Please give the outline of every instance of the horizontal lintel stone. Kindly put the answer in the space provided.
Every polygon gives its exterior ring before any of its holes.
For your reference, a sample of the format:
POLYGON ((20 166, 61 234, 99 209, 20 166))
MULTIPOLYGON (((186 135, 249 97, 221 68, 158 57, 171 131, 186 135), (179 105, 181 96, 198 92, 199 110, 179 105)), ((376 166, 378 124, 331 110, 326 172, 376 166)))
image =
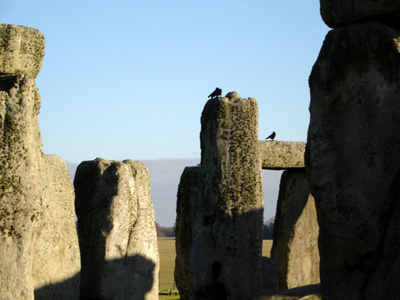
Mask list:
POLYGON ((0 24, 0 75, 11 75, 28 74, 36 78, 41 68, 45 52, 45 40, 43 35, 38 29, 10 24, 0 24))
POLYGON ((260 158, 262 167, 262 169, 277 170, 282 170, 292 168, 305 168, 304 157, 306 142, 299 142, 277 141, 259 141, 260 158))
POLYGON ((320 3, 321 7, 320 10, 321 16, 327 26, 332 28, 336 28, 353 24, 358 23, 375 21, 389 24, 393 27, 398 27, 400 23, 399 19, 400 15, 400 2, 397 0, 361 0, 363 1, 355 0, 321 0, 320 3))

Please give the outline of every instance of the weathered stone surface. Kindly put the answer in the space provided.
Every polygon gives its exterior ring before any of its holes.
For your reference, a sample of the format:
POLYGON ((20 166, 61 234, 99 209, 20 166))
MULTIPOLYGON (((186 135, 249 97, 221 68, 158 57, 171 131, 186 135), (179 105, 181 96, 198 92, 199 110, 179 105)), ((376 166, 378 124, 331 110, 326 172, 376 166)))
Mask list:
POLYGON ((20 75, 16 76, 0 76, 0 148, 1 152, 0 161, 0 183, 1 187, 0 200, 0 234, 1 238, 0 247, 0 299, 33 299, 32 261, 35 242, 33 238, 37 225, 40 221, 41 207, 41 180, 39 171, 42 158, 40 133, 37 118, 40 107, 40 96, 32 77, 28 75, 20 75))
POLYGON ((36 242, 32 254, 34 258, 33 265, 33 280, 35 291, 35 300, 46 299, 70 300, 74 299, 79 300, 79 291, 80 279, 79 274, 81 265, 78 238, 76 229, 74 204, 75 196, 72 180, 70 176, 65 162, 55 155, 45 155, 41 170, 41 181, 43 185, 41 204, 43 208, 41 216, 41 221, 33 237, 36 242))
POLYGON ((291 168, 304 168, 304 156, 306 144, 305 142, 297 142, 275 141, 259 141, 259 145, 261 162, 263 169, 277 170, 281 170, 291 168))
POLYGON ((129 160, 123 162, 103 160, 99 158, 93 161, 85 161, 78 166, 74 181, 76 196, 76 210, 78 218, 78 231, 82 259, 81 282, 81 296, 90 299, 112 299, 116 300, 143 299, 149 300, 158 298, 158 279, 159 261, 154 211, 150 193, 150 180, 147 167, 142 163, 129 160))
POLYGON ((0 76, 0 184, 1 188, 0 199, 0 299, 60 299, 79 299, 76 289, 79 284, 79 279, 76 275, 80 268, 78 244, 74 219, 73 192, 72 181, 63 162, 54 156, 43 156, 39 126, 37 121, 41 100, 33 78, 29 75, 16 75, 14 76, 0 76), (62 288, 58 283, 63 282, 62 288))
POLYGON ((400 123, 400 62, 399 43, 400 31, 379 23, 365 23, 332 30, 327 36, 310 77, 311 100, 310 109, 311 115, 306 153, 306 169, 311 192, 315 198, 320 231, 319 243, 320 257, 321 289, 323 299, 368 299, 374 300, 398 298, 398 288, 400 281, 400 224, 399 190, 400 182, 400 145, 399 141, 400 123))
POLYGON ((241 98, 239 94, 235 91, 233 91, 228 93, 227 93, 225 97, 231 99, 241 98))
POLYGON ((283 291, 289 289, 301 286, 320 283, 319 268, 319 262, 318 239, 319 231, 314 200, 310 193, 306 176, 305 169, 292 169, 283 172, 281 179, 274 230, 274 240, 271 252, 271 257, 278 263, 279 269, 279 290, 283 291))
MULTIPOLYGON (((181 177, 178 192, 177 214, 176 233, 176 246, 178 254, 175 267, 175 276, 181 299, 196 299, 192 289, 193 285, 190 268, 190 254, 193 242, 192 229, 195 225, 196 216, 196 212, 202 200, 201 199, 200 167, 186 167, 181 177)), ((263 289, 262 295, 270 295, 276 293, 278 286, 278 267, 275 261, 266 257, 262 257, 263 289)))
POLYGON ((320 0, 321 10, 321 15, 324 21, 329 27, 334 28, 346 25, 368 21, 379 21, 391 24, 395 27, 400 25, 399 16, 400 18, 400 3, 396 0, 320 0))
POLYGON ((318 284, 313 284, 315 285, 311 285, 303 286, 291 289, 275 295, 269 296, 258 297, 253 300, 321 300, 320 285, 318 284))
POLYGON ((201 171, 200 167, 186 167, 181 175, 177 197, 177 216, 175 232, 176 238, 176 250, 177 254, 175 264, 174 276, 180 295, 180 299, 185 300, 194 300, 193 282, 190 269, 191 261, 191 253, 196 231, 196 226, 202 226, 196 222, 202 222, 196 214, 196 209, 200 208, 202 201, 201 178, 201 171))
POLYGON ((7 75, 29 74, 34 77, 37 76, 41 68, 44 56, 45 42, 43 35, 36 29, 27 27, 8 24, 0 24, 0 74, 7 75))
POLYGON ((201 147, 201 167, 184 169, 178 193, 177 222, 177 259, 175 277, 181 293, 181 299, 252 299, 263 292, 263 272, 261 251, 262 245, 263 205, 261 174, 257 134, 257 103, 255 99, 225 98, 216 98, 207 102, 202 114, 201 147))

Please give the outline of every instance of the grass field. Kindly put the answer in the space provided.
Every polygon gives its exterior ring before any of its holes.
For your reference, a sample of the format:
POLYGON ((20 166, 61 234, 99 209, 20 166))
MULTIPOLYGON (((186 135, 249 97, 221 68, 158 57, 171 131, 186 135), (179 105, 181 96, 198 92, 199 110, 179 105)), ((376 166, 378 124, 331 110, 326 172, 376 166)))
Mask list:
POLYGON ((273 240, 263 240, 262 256, 269 257, 270 257, 270 253, 272 246, 273 240))
MULTIPOLYGON (((176 252, 175 251, 175 238, 158 238, 158 244, 160 259, 160 272, 159 274, 160 290, 166 290, 174 288, 174 272, 176 252)), ((262 255, 265 256, 270 257, 270 250, 272 246, 272 240, 263 240, 263 246, 262 255)), ((179 299, 179 297, 173 296, 160 296, 159 300, 160 299, 167 299, 172 300, 179 299)))
POLYGON ((158 238, 158 247, 160 259, 160 270, 159 274, 160 290, 170 289, 174 288, 174 272, 176 252, 175 249, 175 238, 158 238))

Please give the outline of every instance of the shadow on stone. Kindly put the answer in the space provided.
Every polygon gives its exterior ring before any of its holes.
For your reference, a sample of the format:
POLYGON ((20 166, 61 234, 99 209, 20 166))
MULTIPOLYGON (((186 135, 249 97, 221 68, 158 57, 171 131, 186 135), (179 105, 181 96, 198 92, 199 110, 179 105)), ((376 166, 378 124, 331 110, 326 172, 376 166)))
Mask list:
POLYGON ((220 283, 218 283, 219 276, 221 271, 221 262, 217 261, 213 263, 212 268, 212 284, 208 287, 203 290, 198 292, 197 295, 198 298, 208 299, 213 300, 213 299, 218 300, 226 300, 227 298, 227 293, 226 289, 224 285, 220 283))
POLYGON ((274 234, 274 240, 271 254, 271 258, 277 262, 279 267, 279 290, 282 291, 300 286, 319 283, 319 259, 318 240, 319 230, 314 199, 311 195, 304 168, 289 169, 282 173, 275 221, 274 234))
MULTIPOLYGON (((113 270, 113 266, 118 266, 122 264, 126 266, 123 272, 116 272, 111 276, 107 276, 114 279, 112 281, 105 285, 97 285, 93 282, 93 289, 92 291, 80 296, 79 300, 141 300, 147 299, 146 294, 152 289, 155 266, 156 266, 154 262, 140 255, 137 255, 113 260, 108 260, 103 264, 107 266, 107 272, 112 272, 118 270, 113 270), (140 277, 140 284, 135 284, 132 278, 140 277), (111 290, 102 290, 106 285, 111 290)), ((65 286, 71 286, 71 282, 78 282, 77 277, 81 276, 79 273, 74 276, 64 281, 54 284, 44 286, 34 291, 35 299, 59 299, 58 291, 65 291, 65 286)), ((79 290, 79 285, 75 287, 79 290)))
POLYGON ((178 217, 176 225, 177 243, 177 256, 175 272, 175 277, 181 298, 186 300, 215 299, 223 300, 228 299, 251 299, 260 295, 277 293, 277 268, 270 266, 269 258, 263 258, 261 253, 262 247, 262 223, 259 216, 263 213, 262 209, 244 212, 236 211, 234 207, 230 210, 217 209, 214 223, 205 225, 204 221, 206 217, 202 194, 195 182, 200 178, 196 176, 201 170, 197 167, 187 167, 182 176, 178 196, 178 217), (268 284, 273 280, 275 284, 268 284))
POLYGON ((79 281, 80 273, 77 274, 70 278, 66 280, 56 283, 51 284, 38 288, 34 290, 34 300, 41 299, 69 299, 64 295, 66 291, 67 293, 73 295, 79 294, 79 281), (75 290, 67 290, 73 288, 75 290), (63 295, 60 295, 60 292, 63 293, 63 295))
POLYGON ((257 101, 252 98, 243 99, 230 93, 230 96, 209 100, 204 107, 201 118, 201 164, 195 167, 185 167, 178 189, 176 232, 176 247, 177 255, 175 269, 175 279, 182 300, 207 300, 211 299, 250 300, 266 293, 271 294, 277 291, 275 286, 265 283, 270 277, 277 278, 277 273, 264 275, 264 266, 270 273, 274 273, 271 265, 262 256, 263 214, 264 207, 263 203, 262 180, 258 135, 258 112, 257 101))
MULTIPOLYGON (((400 126, 400 72, 399 40, 400 30, 378 22, 370 21, 341 27, 329 32, 326 37, 309 79, 311 100, 310 105, 310 120, 305 158, 308 182, 315 200, 320 228, 319 245, 321 260, 320 268, 322 297, 327 300, 338 299, 365 300, 398 299, 400 270, 399 219, 399 182, 400 158, 398 154, 400 150, 399 136, 400 126)), ((372 18, 376 12, 375 6, 373 10, 366 10, 372 18)), ((347 11, 337 5, 343 15, 350 11, 350 5, 347 11)), ((389 12, 389 7, 381 2, 382 7, 389 12)), ((351 6, 351 11, 357 11, 356 7, 351 6)))
POLYGON ((146 300, 158 299, 158 278, 159 262, 154 211, 150 193, 150 176, 147 168, 143 163, 126 160, 122 162, 106 160, 99 158, 95 160, 82 162, 78 167, 74 181, 76 197, 76 213, 78 217, 78 232, 81 256, 81 277, 80 296, 89 299, 144 299, 143 296, 147 291, 146 300), (148 287, 149 282, 153 287, 148 287))

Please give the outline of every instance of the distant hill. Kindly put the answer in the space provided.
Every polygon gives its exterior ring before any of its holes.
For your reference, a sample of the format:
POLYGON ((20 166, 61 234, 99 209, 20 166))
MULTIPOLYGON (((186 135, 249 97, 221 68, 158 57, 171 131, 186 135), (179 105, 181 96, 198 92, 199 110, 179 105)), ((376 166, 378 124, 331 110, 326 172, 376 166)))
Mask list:
POLYGON ((67 167, 70 174, 72 178, 73 180, 75 175, 75 174, 78 164, 77 164, 66 162, 67 163, 67 167))
MULTIPOLYGON (((174 226, 176 216, 176 196, 181 174, 186 166, 195 166, 200 163, 200 158, 183 158, 181 159, 168 159, 140 160, 149 168, 151 185, 151 193, 157 222, 163 227, 169 228, 174 226)), ((264 218, 265 222, 275 215, 276 205, 278 195, 280 179, 282 171, 263 171, 263 186, 265 206, 264 218)), ((72 179, 74 177, 78 164, 67 162, 67 166, 72 179)))

